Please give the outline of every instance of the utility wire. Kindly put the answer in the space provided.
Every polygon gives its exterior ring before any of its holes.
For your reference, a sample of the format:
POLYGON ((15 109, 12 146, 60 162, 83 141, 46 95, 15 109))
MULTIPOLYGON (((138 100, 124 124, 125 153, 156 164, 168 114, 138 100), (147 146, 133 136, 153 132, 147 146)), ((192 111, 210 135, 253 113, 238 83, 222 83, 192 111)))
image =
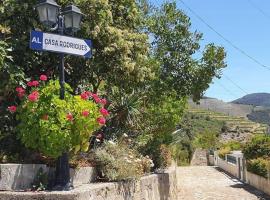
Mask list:
POLYGON ((250 4, 250 5, 256 9, 263 15, 267 18, 270 19, 270 15, 269 15, 262 9, 256 5, 253 1, 249 0, 247 0, 250 4))
POLYGON ((203 23, 210 29, 214 32, 230 45, 235 49, 245 56, 247 57, 258 65, 270 71, 270 67, 263 64, 259 61, 251 56, 243 50, 237 46, 232 42, 217 31, 210 25, 201 17, 193 10, 182 0, 179 0, 187 9, 203 23))
POLYGON ((232 79, 227 76, 228 75, 223 74, 224 77, 228 80, 239 89, 244 93, 247 94, 249 93, 246 91, 232 80, 232 79))
MULTIPOLYGON (((226 75, 224 74, 221 75, 224 77, 229 81, 235 86, 243 92, 243 93, 248 94, 248 92, 246 91, 236 83, 230 78, 226 75)), ((203 52, 199 49, 198 51, 203 55, 203 52)))
POLYGON ((222 88, 229 94, 235 98, 238 98, 235 94, 225 87, 224 85, 217 81, 214 82, 216 83, 222 88))

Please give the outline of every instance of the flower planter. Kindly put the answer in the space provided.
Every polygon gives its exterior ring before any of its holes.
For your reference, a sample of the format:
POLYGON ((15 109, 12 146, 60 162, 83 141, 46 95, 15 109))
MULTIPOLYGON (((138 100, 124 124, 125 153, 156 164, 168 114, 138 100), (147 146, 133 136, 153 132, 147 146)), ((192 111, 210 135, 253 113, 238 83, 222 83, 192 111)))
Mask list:
MULTIPOLYGON (((33 182, 40 168, 42 168, 44 173, 48 173, 48 180, 52 180, 54 177, 54 168, 50 168, 45 165, 41 164, 0 164, 0 190, 3 191, 8 191, 25 190, 31 188, 33 182)), ((89 183, 95 180, 96 176, 95 169, 92 167, 81 167, 83 168, 70 169, 71 178, 71 182, 72 182, 74 186, 76 186, 89 183)))

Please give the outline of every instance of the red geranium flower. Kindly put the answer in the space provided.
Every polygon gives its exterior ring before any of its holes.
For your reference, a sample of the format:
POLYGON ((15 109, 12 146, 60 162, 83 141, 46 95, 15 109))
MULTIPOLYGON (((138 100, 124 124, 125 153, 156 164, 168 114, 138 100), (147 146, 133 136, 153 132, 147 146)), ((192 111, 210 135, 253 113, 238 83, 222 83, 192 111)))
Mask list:
POLYGON ((80 95, 81 97, 82 98, 80 99, 87 100, 89 97, 86 92, 84 92, 80 95))
POLYGON ((26 94, 24 93, 18 93, 18 97, 21 98, 26 94))
POLYGON ((41 81, 47 81, 47 76, 45 75, 41 75, 40 78, 41 81))
POLYGON ((30 87, 36 87, 40 84, 39 83, 38 81, 31 81, 26 84, 30 87))
POLYGON ((85 118, 86 117, 89 115, 89 111, 86 110, 82 112, 82 114, 85 118))
POLYGON ((32 86, 36 87, 40 84, 39 83, 38 81, 32 81, 32 86))
POLYGON ((93 93, 92 95, 91 95, 93 99, 95 99, 99 98, 98 95, 93 93))
POLYGON ((17 108, 16 106, 10 106, 9 105, 8 110, 12 113, 16 112, 17 108))
POLYGON ((90 91, 85 91, 85 92, 89 97, 93 95, 92 94, 90 91))
POLYGON ((28 97, 28 100, 32 102, 36 102, 37 101, 39 97, 39 93, 37 91, 33 91, 28 97))
POLYGON ((105 108, 102 108, 99 110, 102 115, 106 117, 107 116, 109 115, 108 109, 107 111, 105 108))
POLYGON ((98 119, 97 117, 97 121, 100 125, 104 125, 106 123, 106 119, 103 117, 99 117, 98 119))
POLYGON ((26 91, 21 87, 17 87, 16 90, 18 93, 22 93, 26 91))
POLYGON ((30 80, 27 84, 27 86, 32 87, 33 86, 31 81, 30 80))
POLYGON ((73 121, 74 119, 72 114, 70 113, 69 112, 66 116, 67 120, 69 121, 73 121))
POLYGON ((20 98, 24 96, 25 94, 25 90, 21 87, 17 87, 16 90, 18 93, 18 97, 20 98))

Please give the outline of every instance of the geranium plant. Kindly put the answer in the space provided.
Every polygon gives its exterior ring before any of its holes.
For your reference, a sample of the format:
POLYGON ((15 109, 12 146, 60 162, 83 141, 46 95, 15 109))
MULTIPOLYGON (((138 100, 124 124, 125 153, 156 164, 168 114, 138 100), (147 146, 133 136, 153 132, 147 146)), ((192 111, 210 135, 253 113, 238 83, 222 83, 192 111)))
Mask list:
POLYGON ((76 153, 79 151, 87 151, 89 146, 89 138, 94 131, 98 129, 106 123, 105 117, 109 115, 108 111, 103 106, 108 102, 104 99, 101 99, 97 94, 93 94, 87 90, 80 95, 72 95, 71 87, 67 84, 65 84, 66 91, 64 100, 59 99, 59 95, 60 85, 58 81, 47 81, 47 77, 45 75, 41 75, 39 81, 35 80, 27 83, 28 88, 18 87, 16 88, 17 96, 21 99, 21 103, 17 107, 13 105, 7 108, 13 113, 16 114, 17 120, 19 121, 18 130, 19 138, 26 147, 37 150, 47 156, 56 158, 64 152, 71 152, 76 153))

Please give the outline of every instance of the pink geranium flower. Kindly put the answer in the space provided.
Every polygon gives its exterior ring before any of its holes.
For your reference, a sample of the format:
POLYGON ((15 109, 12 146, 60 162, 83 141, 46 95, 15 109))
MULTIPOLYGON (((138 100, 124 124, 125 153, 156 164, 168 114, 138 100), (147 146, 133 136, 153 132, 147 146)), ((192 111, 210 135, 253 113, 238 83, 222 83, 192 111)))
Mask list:
POLYGON ((106 119, 103 117, 99 117, 98 119, 97 117, 97 121, 100 125, 104 125, 106 123, 106 119))
POLYGON ((81 99, 85 100, 89 99, 89 97, 86 92, 84 92, 80 95, 81 97, 81 99))
POLYGON ((17 108, 16 106, 10 106, 9 105, 8 110, 12 113, 16 112, 17 108))
POLYGON ((17 87, 16 90, 18 93, 21 93, 26 91, 21 87, 17 87))
POLYGON ((31 81, 26 84, 30 87, 36 87, 40 84, 39 83, 38 81, 31 81))
POLYGON ((25 95, 25 91, 22 87, 18 87, 17 86, 16 91, 19 93, 17 94, 19 98, 21 98, 25 95))
POLYGON ((86 117, 89 115, 89 111, 86 110, 82 112, 82 114, 85 118, 86 117))
POLYGON ((101 114, 105 117, 109 115, 108 109, 107 111, 105 108, 102 108, 99 110, 101 114))
POLYGON ((28 100, 32 102, 36 102, 37 101, 39 97, 39 93, 37 91, 33 91, 28 97, 28 100))
POLYGON ((32 81, 29 81, 27 84, 27 86, 32 87, 33 85, 32 86, 32 81))
POLYGON ((45 75, 41 75, 40 78, 41 81, 47 81, 47 76, 45 75))
POLYGON ((39 83, 38 81, 32 81, 32 86, 36 87, 40 84, 39 83))

